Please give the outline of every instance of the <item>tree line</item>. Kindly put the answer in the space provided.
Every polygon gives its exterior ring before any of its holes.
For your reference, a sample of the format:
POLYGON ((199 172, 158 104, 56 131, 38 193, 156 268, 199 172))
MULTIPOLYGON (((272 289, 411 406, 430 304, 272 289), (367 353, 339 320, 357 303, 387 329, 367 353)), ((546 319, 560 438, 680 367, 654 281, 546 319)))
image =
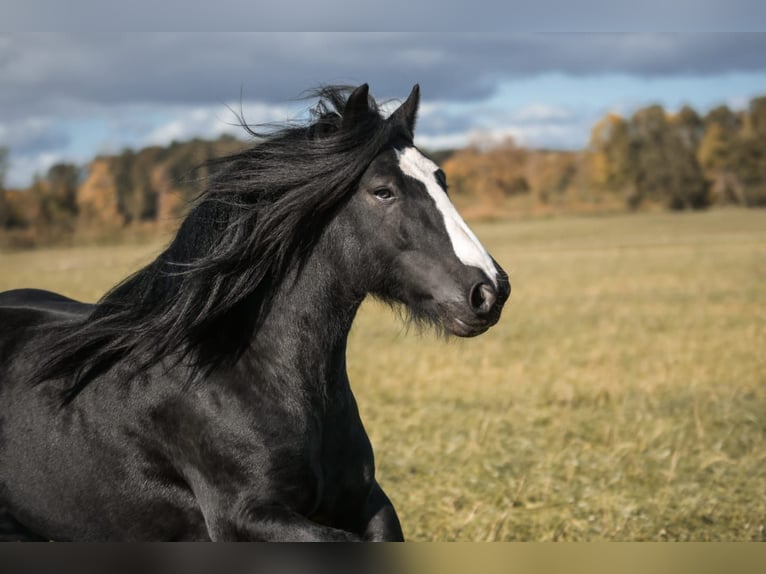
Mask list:
POLYGON ((737 113, 725 106, 716 107, 701 117, 691 107, 685 107, 675 114, 668 114, 658 105, 639 110, 629 119, 610 114, 594 126, 588 152, 591 164, 590 182, 602 189, 621 191, 629 207, 634 208, 646 201, 661 202, 671 209, 702 208, 712 204, 735 204, 747 206, 766 206, 766 96, 752 100, 746 110, 737 113))
POLYGON ((673 210, 705 208, 714 205, 766 206, 766 96, 752 99, 745 111, 734 111, 726 106, 716 107, 703 116, 688 106, 675 113, 669 113, 660 106, 655 105, 639 109, 629 118, 610 113, 593 126, 589 143, 585 150, 570 152, 523 149, 509 141, 485 150, 480 142, 445 157, 444 166, 456 195, 472 194, 497 207, 508 204, 513 208, 555 206, 568 210, 601 205, 613 208, 636 210, 643 207, 660 206, 673 210))
MULTIPOLYGON (((174 226, 187 209, 190 202, 203 190, 208 171, 207 163, 210 159, 232 153, 243 148, 245 144, 229 135, 212 141, 197 139, 186 142, 174 142, 168 146, 152 146, 136 151, 128 149, 117 155, 96 157, 87 167, 64 163, 55 164, 42 176, 37 175, 29 189, 4 190, 0 178, 0 230, 5 230, 5 235, 16 239, 15 243, 22 245, 38 242, 55 241, 78 232, 96 232, 106 236, 122 228, 140 225, 159 226, 174 226)), ((0 154, 1 159, 8 154, 0 154)))
MULTIPOLYGON (((556 209, 563 211, 587 209, 637 209, 660 206, 673 210, 705 208, 714 205, 766 206, 766 96, 753 99, 742 112, 720 105, 702 116, 688 106, 673 114, 656 105, 640 109, 628 118, 611 113, 594 124, 587 148, 576 152, 520 148, 510 140, 490 146, 480 141, 461 149, 433 153, 448 175, 451 195, 460 206, 488 216, 556 209)), ((246 144, 228 135, 212 141, 198 139, 97 157, 87 167, 61 162, 35 178, 29 189, 9 190, 2 185, 8 165, 8 150, 0 148, 0 231, 23 242, 54 240, 84 230, 103 229, 109 231, 137 225, 174 225, 204 186, 207 160, 242 149, 246 144)))

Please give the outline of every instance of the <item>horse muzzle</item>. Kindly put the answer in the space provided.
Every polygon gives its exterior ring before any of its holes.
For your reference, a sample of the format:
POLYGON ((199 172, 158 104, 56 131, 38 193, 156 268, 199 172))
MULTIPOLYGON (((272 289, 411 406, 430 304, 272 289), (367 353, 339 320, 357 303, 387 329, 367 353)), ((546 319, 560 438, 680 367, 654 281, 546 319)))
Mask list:
POLYGON ((451 318, 445 322, 446 329, 452 334, 462 337, 471 337, 479 335, 485 332, 499 321, 503 307, 511 292, 511 287, 507 275, 500 267, 496 265, 498 271, 496 279, 497 286, 482 273, 482 280, 472 284, 467 293, 465 305, 461 305, 459 309, 454 309, 451 318))

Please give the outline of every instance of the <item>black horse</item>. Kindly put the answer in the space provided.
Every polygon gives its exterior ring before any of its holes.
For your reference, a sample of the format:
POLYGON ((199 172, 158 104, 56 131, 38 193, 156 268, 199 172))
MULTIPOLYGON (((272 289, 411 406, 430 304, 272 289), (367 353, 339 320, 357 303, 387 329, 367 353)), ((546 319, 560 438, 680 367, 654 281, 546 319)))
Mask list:
POLYGON ((218 161, 206 188, 169 246, 153 262, 114 288, 93 306, 49 292, 27 289, 0 293, 0 535, 3 539, 92 540, 403 540, 402 530, 392 504, 375 479, 373 453, 349 385, 345 357, 347 337, 356 312, 367 293, 406 309, 411 320, 460 336, 476 336, 497 322, 510 290, 507 276, 488 254, 449 201, 444 173, 412 144, 419 94, 418 86, 395 112, 385 119, 364 84, 356 89, 323 88, 309 122, 272 131, 250 149, 218 161))

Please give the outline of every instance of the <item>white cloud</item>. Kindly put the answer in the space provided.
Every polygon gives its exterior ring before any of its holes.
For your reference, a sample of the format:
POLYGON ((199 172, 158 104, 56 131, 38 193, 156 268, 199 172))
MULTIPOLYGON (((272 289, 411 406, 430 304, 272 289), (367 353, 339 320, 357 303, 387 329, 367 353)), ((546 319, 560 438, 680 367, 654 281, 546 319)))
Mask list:
POLYGON ((418 144, 430 149, 456 148, 471 144, 486 146, 498 145, 510 137, 519 145, 534 147, 564 148, 569 149, 583 146, 586 142, 591 124, 597 119, 598 115, 591 111, 544 103, 534 102, 517 107, 479 104, 474 105, 466 104, 457 105, 445 104, 430 107, 422 119, 420 132, 417 136, 418 144))
POLYGON ((574 113, 570 110, 560 106, 555 106, 538 103, 532 103, 510 113, 510 118, 516 122, 554 122, 567 121, 573 119, 574 113))
POLYGON ((579 125, 542 125, 519 124, 515 125, 502 125, 491 128, 473 129, 443 134, 421 135, 416 137, 416 142, 419 146, 432 150, 460 148, 469 145, 477 145, 481 147, 491 147, 502 144, 510 138, 518 145, 536 148, 543 147, 571 149, 583 146, 587 137, 587 131, 583 132, 583 128, 579 125))
POLYGON ((225 133, 236 136, 243 137, 245 133, 239 122, 239 116, 251 126, 274 123, 283 123, 296 114, 296 110, 287 106, 273 105, 261 102, 245 102, 214 106, 182 108, 178 106, 167 114, 173 118, 153 128, 144 138, 145 145, 166 145, 175 140, 182 141, 196 137, 205 138, 215 138, 225 133))
POLYGON ((174 120, 158 127, 151 131, 146 137, 145 141, 147 145, 166 145, 175 140, 180 141, 189 137, 188 123, 185 123, 180 120, 174 120))
POLYGON ((40 153, 40 154, 17 156, 11 156, 10 162, 5 184, 7 188, 12 188, 16 187, 20 188, 27 187, 33 180, 36 175, 43 176, 53 164, 66 160, 60 153, 40 153))
POLYGON ((53 119, 49 117, 37 116, 31 116, 12 121, 0 123, 0 145, 12 146, 17 152, 36 151, 48 151, 52 149, 62 147, 68 140, 67 134, 57 127, 53 119))
POLYGON ((425 149, 430 150, 453 149, 465 146, 470 140, 471 136, 471 132, 457 132, 452 133, 429 135, 417 135, 415 140, 416 145, 425 149))

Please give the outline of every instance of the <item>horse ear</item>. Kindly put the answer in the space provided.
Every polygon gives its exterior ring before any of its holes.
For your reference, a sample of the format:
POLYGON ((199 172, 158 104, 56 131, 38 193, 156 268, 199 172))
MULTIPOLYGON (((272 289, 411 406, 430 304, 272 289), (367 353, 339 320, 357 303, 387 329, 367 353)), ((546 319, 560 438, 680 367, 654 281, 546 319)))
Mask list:
POLYGON ((394 122, 404 125, 409 130, 410 134, 414 134, 414 131, 420 96, 420 91, 419 84, 415 84, 410 94, 403 104, 392 113, 390 119, 394 122))
POLYGON ((342 129, 347 129, 360 121, 363 117, 369 113, 369 106, 368 99, 369 87, 366 82, 355 89, 348 98, 343 112, 342 125, 342 129))

